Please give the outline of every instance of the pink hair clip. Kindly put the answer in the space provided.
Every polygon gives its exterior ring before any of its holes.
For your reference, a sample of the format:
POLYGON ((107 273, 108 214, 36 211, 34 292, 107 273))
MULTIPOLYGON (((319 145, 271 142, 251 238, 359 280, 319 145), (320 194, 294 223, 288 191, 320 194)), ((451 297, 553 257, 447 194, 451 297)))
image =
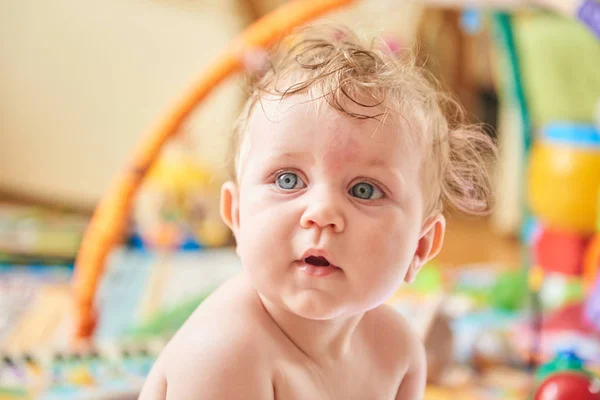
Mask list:
POLYGON ((338 42, 338 43, 344 41, 347 37, 347 33, 339 29, 337 29, 333 32, 332 37, 333 41, 338 42))
POLYGON ((397 39, 393 38, 387 38, 383 39, 384 46, 384 50, 385 50, 393 54, 399 55, 401 53, 402 45, 401 41, 397 39))
POLYGON ((268 69, 269 65, 268 58, 269 57, 267 51, 261 48, 250 48, 243 52, 242 58, 242 62, 244 67, 247 71, 260 77, 264 75, 268 69))

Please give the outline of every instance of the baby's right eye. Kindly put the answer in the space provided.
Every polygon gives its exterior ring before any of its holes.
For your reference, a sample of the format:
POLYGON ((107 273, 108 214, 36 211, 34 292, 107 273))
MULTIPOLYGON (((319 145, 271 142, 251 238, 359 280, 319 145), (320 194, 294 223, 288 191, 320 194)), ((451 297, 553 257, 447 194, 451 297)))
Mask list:
POLYGON ((302 189, 306 187, 306 185, 298 175, 294 173, 290 172, 285 172, 278 175, 275 182, 278 187, 284 190, 302 189))

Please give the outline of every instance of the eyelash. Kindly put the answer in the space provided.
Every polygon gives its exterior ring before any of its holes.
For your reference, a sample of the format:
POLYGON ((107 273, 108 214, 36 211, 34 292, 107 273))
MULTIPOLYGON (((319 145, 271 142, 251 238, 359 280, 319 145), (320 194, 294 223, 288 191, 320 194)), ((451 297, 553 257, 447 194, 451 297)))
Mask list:
POLYGON ((276 186, 277 184, 277 180, 283 175, 287 173, 295 174, 300 179, 306 184, 307 180, 303 178, 302 174, 295 170, 291 169, 283 169, 277 171, 271 175, 268 179, 268 181, 272 184, 276 186))
MULTIPOLYGON (((377 189, 382 193, 382 197, 378 199, 370 199, 370 201, 382 200, 388 197, 388 193, 386 188, 381 184, 373 180, 366 178, 358 178, 360 179, 355 179, 350 186, 347 192, 349 193, 355 185, 362 183, 367 183, 373 186, 377 189)), ((359 200, 367 201, 364 199, 356 198, 359 200)))
MULTIPOLYGON (((384 199, 388 197, 388 193, 387 188, 383 185, 371 179, 365 178, 358 178, 353 181, 346 192, 349 193, 354 186, 360 183, 367 183, 372 185, 382 192, 382 198, 372 200, 372 201, 384 199)), ((269 180, 271 184, 280 190, 285 190, 277 187, 277 180, 281 176, 287 173, 291 173, 296 175, 307 185, 306 180, 299 172, 292 169, 283 169, 279 170, 270 176, 269 180)), ((365 201, 365 200, 352 196, 356 199, 365 201)))

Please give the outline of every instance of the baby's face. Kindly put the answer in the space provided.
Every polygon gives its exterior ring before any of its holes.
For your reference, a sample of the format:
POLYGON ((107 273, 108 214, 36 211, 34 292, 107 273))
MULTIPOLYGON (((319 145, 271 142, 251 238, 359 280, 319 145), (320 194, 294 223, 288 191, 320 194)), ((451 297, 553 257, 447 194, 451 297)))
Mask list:
POLYGON ((423 203, 419 170, 423 161, 418 151, 411 150, 391 117, 384 125, 373 119, 361 120, 343 115, 327 105, 319 114, 314 105, 303 96, 294 96, 281 101, 263 101, 263 107, 257 105, 250 120, 247 134, 250 146, 242 161, 240 181, 234 199, 232 227, 236 236, 239 255, 257 291, 271 302, 306 318, 325 319, 367 311, 386 301, 401 284, 412 262, 422 263, 428 254, 423 254, 423 203))

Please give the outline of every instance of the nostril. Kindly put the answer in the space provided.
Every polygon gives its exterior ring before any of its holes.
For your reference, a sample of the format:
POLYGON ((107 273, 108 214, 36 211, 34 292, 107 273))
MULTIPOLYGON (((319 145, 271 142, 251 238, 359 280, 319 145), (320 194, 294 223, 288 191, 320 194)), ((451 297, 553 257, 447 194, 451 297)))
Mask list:
POLYGON ((305 258, 305 262, 312 265, 317 266, 326 267, 324 266, 329 266, 330 264, 326 258, 322 257, 308 256, 310 257, 305 258))

